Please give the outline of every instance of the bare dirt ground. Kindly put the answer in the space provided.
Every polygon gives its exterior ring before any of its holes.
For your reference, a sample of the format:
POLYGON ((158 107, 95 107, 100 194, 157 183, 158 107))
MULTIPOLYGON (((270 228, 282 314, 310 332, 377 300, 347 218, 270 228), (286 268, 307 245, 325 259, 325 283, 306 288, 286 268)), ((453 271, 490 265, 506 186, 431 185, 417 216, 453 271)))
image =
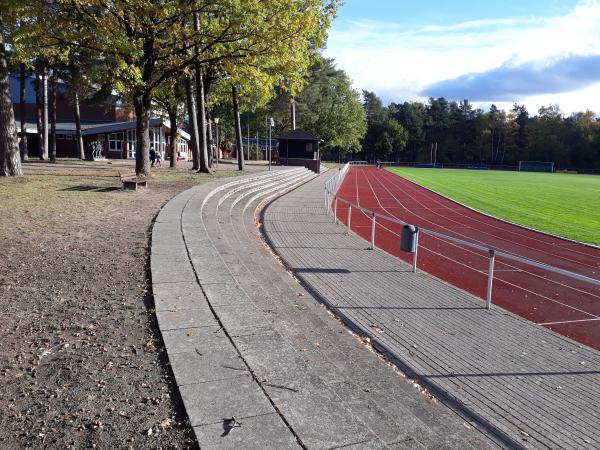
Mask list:
MULTIPOLYGON (((149 245, 151 224, 162 205, 176 194, 200 182, 212 180, 214 176, 193 174, 184 168, 174 172, 166 168, 155 171, 148 191, 122 191, 116 170, 132 170, 128 162, 88 163, 72 160, 53 165, 36 163, 25 164, 25 177, 18 179, 0 179, 0 377, 0 448, 195 448, 196 444, 175 385, 155 319, 149 274, 149 245)), ((224 166, 217 176, 235 175, 233 166, 224 166)))

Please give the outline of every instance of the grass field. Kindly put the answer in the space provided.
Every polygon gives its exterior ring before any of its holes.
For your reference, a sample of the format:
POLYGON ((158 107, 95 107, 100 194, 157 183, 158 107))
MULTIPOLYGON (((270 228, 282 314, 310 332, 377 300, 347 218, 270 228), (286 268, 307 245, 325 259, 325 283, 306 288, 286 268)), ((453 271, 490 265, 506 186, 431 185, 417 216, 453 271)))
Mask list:
POLYGON ((543 231, 584 242, 600 245, 600 176, 592 176, 568 174, 441 169, 391 168, 389 170, 396 174, 481 211, 503 219, 543 231))

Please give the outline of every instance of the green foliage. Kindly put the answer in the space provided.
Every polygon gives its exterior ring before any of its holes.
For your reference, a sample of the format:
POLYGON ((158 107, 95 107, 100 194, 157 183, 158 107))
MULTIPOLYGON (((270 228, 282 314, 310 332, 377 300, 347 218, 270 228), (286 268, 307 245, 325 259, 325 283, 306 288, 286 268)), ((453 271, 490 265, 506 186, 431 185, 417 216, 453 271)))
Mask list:
POLYGON ((394 106, 388 107, 384 107, 380 99, 375 93, 367 91, 363 91, 363 107, 365 112, 367 123, 367 131, 363 141, 363 146, 364 158, 371 160, 379 159, 388 161, 391 160, 399 160, 409 138, 409 132, 392 116, 395 111, 394 106))
MULTIPOLYGON (((419 102, 392 103, 387 109, 390 118, 399 123, 408 131, 406 151, 397 154, 399 161, 429 162, 432 155, 431 149, 437 147, 437 163, 448 163, 496 165, 517 165, 520 160, 535 160, 555 162, 557 168, 571 168, 600 169, 600 124, 592 111, 581 112, 565 117, 557 105, 543 106, 533 118, 524 106, 515 104, 511 110, 506 112, 492 105, 487 112, 472 107, 468 100, 457 102, 430 98, 426 104, 419 102)), ((389 146, 385 145, 383 127, 374 125, 385 121, 386 109, 374 93, 365 93, 365 106, 370 123, 369 131, 363 143, 364 158, 374 159, 375 154, 384 155, 389 146)))
POLYGON ((580 175, 520 172, 459 170, 453 169, 440 169, 432 170, 408 168, 392 168, 392 172, 486 213, 530 227, 569 238, 600 245, 600 177, 580 175))
MULTIPOLYGON (((296 109, 296 122, 297 128, 304 130, 322 139, 322 149, 325 151, 337 149, 343 155, 360 148, 360 142, 366 131, 366 124, 365 115, 360 102, 359 93, 352 88, 350 81, 344 71, 336 69, 332 60, 320 59, 311 66, 309 76, 301 93, 294 98, 296 109)), ((281 91, 276 100, 271 103, 270 110, 279 125, 279 129, 283 131, 291 129, 291 96, 281 91)))

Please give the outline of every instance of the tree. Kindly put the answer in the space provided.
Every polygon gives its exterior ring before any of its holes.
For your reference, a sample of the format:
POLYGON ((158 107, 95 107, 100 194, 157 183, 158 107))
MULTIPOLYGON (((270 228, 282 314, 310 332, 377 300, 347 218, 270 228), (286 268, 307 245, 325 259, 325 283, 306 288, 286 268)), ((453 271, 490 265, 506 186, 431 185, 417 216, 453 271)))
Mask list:
POLYGON ((22 161, 28 161, 28 148, 26 128, 26 91, 27 71, 24 63, 19 63, 19 70, 20 74, 19 79, 19 99, 20 105, 19 109, 20 129, 20 140, 19 144, 21 157, 22 161))
POLYGON ((190 145, 192 153, 193 163, 192 170, 199 170, 200 160, 199 135, 197 125, 198 124, 196 114, 197 113, 193 88, 193 84, 191 78, 192 75, 186 75, 184 79, 185 88, 187 104, 188 122, 190 129, 190 145))
POLYGON ((175 169, 177 162, 179 131, 179 122, 181 115, 180 110, 185 101, 181 87, 181 80, 171 80, 171 82, 162 86, 156 93, 154 99, 160 108, 165 111, 169 119, 170 129, 169 137, 171 152, 170 167, 175 169))
POLYGON ((392 117, 392 110, 383 106, 381 99, 372 92, 367 91, 363 91, 363 105, 365 112, 367 123, 367 131, 363 141, 363 152, 368 159, 379 159, 390 160, 393 154, 395 159, 400 159, 400 153, 404 148, 408 140, 408 133, 403 126, 392 117))
POLYGON ((425 106, 420 102, 406 102, 400 105, 392 103, 389 107, 391 116, 407 130, 407 141, 406 146, 410 152, 407 158, 412 161, 416 161, 419 150, 425 142, 425 106))
MULTIPOLYGON (((84 48, 93 53, 99 67, 95 75, 98 80, 114 80, 116 88, 132 98, 137 120, 136 172, 146 176, 149 172, 148 154, 149 144, 148 120, 153 93, 161 84, 174 77, 178 77, 189 68, 221 64, 225 73, 232 74, 227 66, 255 66, 267 71, 271 69, 266 64, 274 54, 282 56, 283 64, 301 56, 294 49, 295 45, 307 47, 307 39, 312 40, 324 33, 322 25, 327 24, 323 17, 329 15, 329 9, 322 0, 226 0, 218 2, 211 0, 198 0, 184 3, 179 0, 116 2, 104 2, 77 0, 64 0, 45 4, 52 13, 44 28, 38 30, 37 37, 49 45, 65 45, 70 48, 84 48), (199 14, 201 29, 197 31, 189 20, 199 14), (285 59, 286 52, 291 56, 285 59)), ((281 67, 278 61, 274 66, 281 67)))
POLYGON ((6 30, 3 16, 3 12, 0 12, 0 176, 22 176, 21 162, 16 129, 8 71, 8 59, 5 41, 6 30))
MULTIPOLYGON (((303 88, 294 98, 297 127, 302 129, 320 138, 323 142, 321 146, 322 154, 337 152, 336 157, 343 157, 353 150, 359 150, 361 141, 366 131, 366 125, 365 112, 362 107, 359 93, 353 89, 345 72, 335 68, 334 60, 320 58, 309 68, 309 75, 303 88)), ((292 102, 292 97, 289 92, 279 90, 275 99, 270 102, 268 108, 281 130, 291 129, 291 121, 290 106, 292 102)))

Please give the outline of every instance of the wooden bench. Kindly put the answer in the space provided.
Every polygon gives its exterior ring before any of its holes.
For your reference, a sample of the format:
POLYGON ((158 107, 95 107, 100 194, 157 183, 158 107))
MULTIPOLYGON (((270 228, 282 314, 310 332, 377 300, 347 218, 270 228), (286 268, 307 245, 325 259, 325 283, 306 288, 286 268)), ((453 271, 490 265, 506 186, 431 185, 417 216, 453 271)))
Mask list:
POLYGON ((135 172, 127 173, 123 174, 119 172, 120 179, 123 184, 123 189, 137 190, 138 185, 142 187, 147 187, 147 177, 141 177, 137 176, 135 172))

